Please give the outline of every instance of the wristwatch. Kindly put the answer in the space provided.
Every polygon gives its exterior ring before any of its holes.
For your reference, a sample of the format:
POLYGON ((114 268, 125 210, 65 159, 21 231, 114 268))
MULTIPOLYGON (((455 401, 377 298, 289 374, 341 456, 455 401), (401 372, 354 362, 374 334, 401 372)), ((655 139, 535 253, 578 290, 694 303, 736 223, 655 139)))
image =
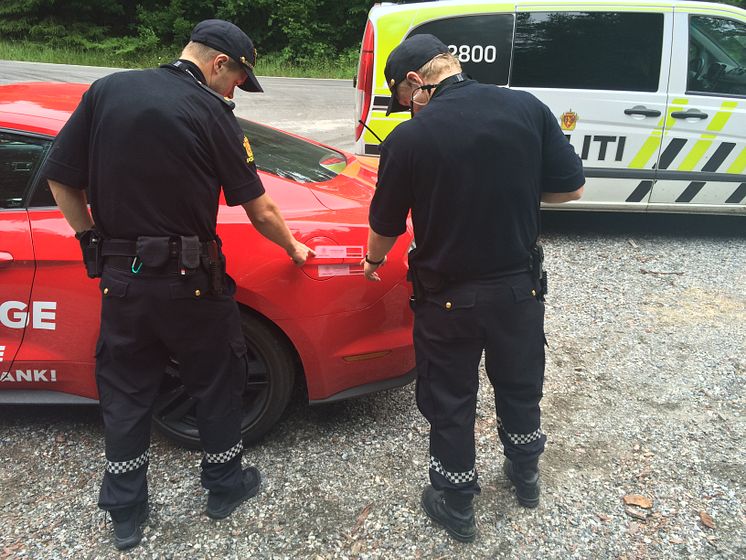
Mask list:
POLYGON ((366 263, 373 265, 380 265, 384 262, 385 258, 385 255, 381 260, 377 261, 374 261, 370 260, 367 253, 366 254, 364 259, 366 263))

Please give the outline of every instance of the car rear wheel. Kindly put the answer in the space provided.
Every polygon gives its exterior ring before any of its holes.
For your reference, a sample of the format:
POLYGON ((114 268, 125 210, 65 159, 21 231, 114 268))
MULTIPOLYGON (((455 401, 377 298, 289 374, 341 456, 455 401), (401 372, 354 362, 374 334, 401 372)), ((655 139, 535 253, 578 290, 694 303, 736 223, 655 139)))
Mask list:
MULTIPOLYGON (((249 443, 258 439, 271 429, 281 416, 289 401, 293 386, 296 368, 293 351, 281 335, 263 320, 248 313, 242 313, 242 328, 248 351, 248 376, 242 400, 242 421, 241 430, 244 443, 249 443)), ((195 414, 195 400, 187 394, 178 376, 178 364, 174 363, 164 381, 154 407, 153 421, 156 428, 170 438, 184 446, 193 449, 201 449, 195 414)))

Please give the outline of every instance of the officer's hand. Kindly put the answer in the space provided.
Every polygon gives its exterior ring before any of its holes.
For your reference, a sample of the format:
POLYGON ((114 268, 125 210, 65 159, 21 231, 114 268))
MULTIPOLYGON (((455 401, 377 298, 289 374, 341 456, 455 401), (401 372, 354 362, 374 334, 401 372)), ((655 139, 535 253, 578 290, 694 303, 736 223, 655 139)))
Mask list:
POLYGON ((383 261, 381 264, 371 264, 364 259, 359 263, 364 266, 364 275, 367 280, 377 282, 381 281, 381 279, 376 271, 386 263, 386 256, 383 261))
POLYGON ((309 256, 315 256, 315 252, 304 244, 294 240, 294 245, 292 250, 288 251, 288 254, 293 262, 297 266, 301 266, 305 264, 309 256))

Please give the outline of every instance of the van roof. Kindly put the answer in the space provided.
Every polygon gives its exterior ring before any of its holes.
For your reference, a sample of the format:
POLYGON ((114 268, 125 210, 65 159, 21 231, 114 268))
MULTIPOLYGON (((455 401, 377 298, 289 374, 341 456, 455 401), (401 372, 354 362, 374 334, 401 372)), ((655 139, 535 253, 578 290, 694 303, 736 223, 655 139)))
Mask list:
MULTIPOLYGON (((566 6, 575 6, 579 8, 590 5, 598 5, 614 7, 627 6, 642 6, 646 7, 657 6, 665 7, 675 5, 681 5, 712 8, 719 7, 745 12, 745 10, 732 5, 704 1, 682 0, 625 0, 621 2, 612 2, 606 0, 513 0, 497 4, 510 5, 520 5, 555 6, 559 5, 566 6)), ((387 8, 399 6, 403 9, 420 9, 424 8, 423 4, 437 4, 441 7, 451 5, 462 8, 472 5, 479 5, 483 4, 496 5, 495 0, 431 0, 427 1, 419 0, 400 0, 396 1, 376 3, 373 8, 387 8)))

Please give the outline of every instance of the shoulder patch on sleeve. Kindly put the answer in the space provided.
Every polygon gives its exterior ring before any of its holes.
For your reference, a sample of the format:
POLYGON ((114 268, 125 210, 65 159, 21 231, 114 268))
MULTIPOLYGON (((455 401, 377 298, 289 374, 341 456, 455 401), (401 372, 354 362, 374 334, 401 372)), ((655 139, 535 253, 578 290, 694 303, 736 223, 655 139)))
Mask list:
POLYGON ((243 145, 247 155, 247 159, 246 160, 247 164, 251 164, 254 163, 254 157, 252 149, 249 142, 248 138, 244 135, 243 141, 243 145))

